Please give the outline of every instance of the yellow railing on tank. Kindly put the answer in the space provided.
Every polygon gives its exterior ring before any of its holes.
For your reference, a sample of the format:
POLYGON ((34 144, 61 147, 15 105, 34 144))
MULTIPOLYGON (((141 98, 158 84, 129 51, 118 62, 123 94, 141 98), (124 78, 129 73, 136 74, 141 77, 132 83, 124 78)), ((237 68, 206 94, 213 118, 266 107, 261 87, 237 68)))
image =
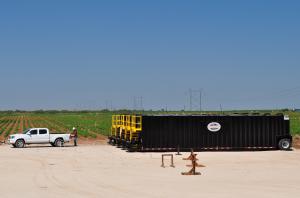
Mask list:
POLYGON ((122 130, 125 130, 126 116, 127 115, 121 115, 120 118, 121 122, 120 127, 122 130))
POLYGON ((116 119, 116 125, 117 127, 121 127, 122 125, 121 115, 115 115, 116 119))
POLYGON ((118 136, 123 139, 125 135, 125 131, 126 127, 125 125, 126 121, 126 115, 120 115, 120 120, 119 135, 118 136))
POLYGON ((137 140, 138 137, 140 132, 142 131, 142 116, 130 115, 113 115, 112 118, 112 122, 111 135, 115 137, 121 137, 123 140, 123 138, 126 140, 137 140))
POLYGON ((133 115, 135 116, 131 116, 131 128, 130 137, 130 141, 135 140, 139 139, 138 138, 139 133, 142 131, 142 116, 137 116, 133 115))
POLYGON ((126 115, 126 119, 125 126, 126 130, 130 130, 131 128, 131 115, 126 115))
POLYGON ((116 135, 117 123, 116 115, 113 115, 112 118, 111 134, 111 136, 115 136, 116 135))
POLYGON ((138 131, 142 130, 142 116, 132 116, 131 127, 133 130, 134 131, 138 131))
POLYGON ((117 125, 117 119, 116 115, 113 115, 112 118, 112 127, 116 127, 117 125))
POLYGON ((124 139, 127 140, 130 138, 131 126, 131 118, 132 120, 131 115, 126 115, 126 117, 125 121, 126 119, 125 124, 125 132, 124 139))

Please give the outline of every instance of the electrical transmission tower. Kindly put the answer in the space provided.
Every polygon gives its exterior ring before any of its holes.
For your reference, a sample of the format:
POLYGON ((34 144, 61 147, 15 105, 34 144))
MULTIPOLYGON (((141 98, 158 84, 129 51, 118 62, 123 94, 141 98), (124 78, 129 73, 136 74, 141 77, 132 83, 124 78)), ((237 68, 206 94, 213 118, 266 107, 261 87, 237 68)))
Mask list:
POLYGON ((143 97, 142 96, 138 97, 134 96, 133 99, 133 110, 137 110, 141 111, 144 110, 143 103, 143 97))
POLYGON ((201 113, 202 109, 202 97, 203 93, 202 89, 197 90, 189 89, 189 110, 192 111, 200 111, 201 113))

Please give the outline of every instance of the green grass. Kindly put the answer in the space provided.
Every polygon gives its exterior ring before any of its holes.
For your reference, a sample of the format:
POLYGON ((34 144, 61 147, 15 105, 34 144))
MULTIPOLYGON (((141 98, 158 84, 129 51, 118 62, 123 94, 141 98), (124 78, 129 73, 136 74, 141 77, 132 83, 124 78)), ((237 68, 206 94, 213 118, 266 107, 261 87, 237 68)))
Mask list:
MULTIPOLYGON (((55 111, 53 112, 0 112, 0 118, 4 119, 0 121, 0 134, 1 132, 1 126, 5 125, 9 120, 9 118, 13 118, 15 116, 23 116, 31 120, 32 125, 48 127, 50 129, 54 131, 71 132, 73 127, 77 127, 79 134, 84 137, 88 137, 95 138, 99 134, 108 136, 110 134, 111 122, 111 116, 114 114, 119 114, 130 113, 127 111, 118 112, 100 111, 95 111, 69 112, 65 111, 61 112, 55 111)), ((234 112, 243 113, 273 113, 271 114, 281 113, 286 114, 290 116, 291 124, 291 133, 294 135, 300 135, 300 112, 283 111, 248 111, 232 111, 222 112, 225 114, 230 114, 234 112)), ((138 113, 147 114, 197 114, 200 112, 192 112, 174 111, 170 112, 158 111, 146 111, 138 113)), ((201 112, 204 113, 212 113, 217 114, 221 112, 201 112)))
POLYGON ((300 135, 300 113, 290 112, 289 112, 291 127, 291 133, 294 135, 300 135))

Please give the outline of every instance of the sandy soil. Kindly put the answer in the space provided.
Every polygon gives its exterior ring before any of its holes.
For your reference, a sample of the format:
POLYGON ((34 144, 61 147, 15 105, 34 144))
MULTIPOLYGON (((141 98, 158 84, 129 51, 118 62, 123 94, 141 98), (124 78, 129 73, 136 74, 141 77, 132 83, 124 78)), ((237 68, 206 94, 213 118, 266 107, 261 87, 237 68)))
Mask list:
POLYGON ((293 142, 293 147, 299 149, 300 149, 300 135, 296 135, 295 137, 294 135, 293 142))
POLYGON ((188 163, 181 158, 190 155, 186 153, 181 156, 175 156, 175 168, 161 168, 161 153, 129 153, 108 145, 102 145, 56 148, 44 146, 34 146, 21 149, 15 149, 3 144, 0 148, 0 198, 13 197, 32 198, 81 197, 88 198, 115 197, 127 198, 140 197, 159 198, 178 197, 215 197, 226 197, 231 198, 236 197, 251 198, 255 197, 284 198, 300 197, 300 150, 285 152, 281 151, 253 152, 205 152, 199 153, 200 163, 207 166, 199 170, 203 174, 199 176, 182 176, 181 172, 190 169, 184 166, 188 163))

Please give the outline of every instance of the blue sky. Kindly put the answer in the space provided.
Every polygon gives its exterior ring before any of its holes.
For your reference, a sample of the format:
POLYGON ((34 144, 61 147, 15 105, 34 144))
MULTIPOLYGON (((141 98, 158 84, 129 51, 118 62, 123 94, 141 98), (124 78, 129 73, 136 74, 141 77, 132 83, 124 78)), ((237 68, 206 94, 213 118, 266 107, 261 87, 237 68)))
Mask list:
POLYGON ((188 89, 203 89, 203 110, 217 110, 221 104, 224 109, 259 109, 300 107, 300 24, 300 1, 253 1, 173 1, 113 1, 30 1, 2 0, 0 4, 0 80, 1 87, 0 109, 97 109, 104 108, 111 103, 114 108, 134 108, 134 97, 143 97, 143 106, 147 109, 178 109, 189 108, 188 97, 188 89))

